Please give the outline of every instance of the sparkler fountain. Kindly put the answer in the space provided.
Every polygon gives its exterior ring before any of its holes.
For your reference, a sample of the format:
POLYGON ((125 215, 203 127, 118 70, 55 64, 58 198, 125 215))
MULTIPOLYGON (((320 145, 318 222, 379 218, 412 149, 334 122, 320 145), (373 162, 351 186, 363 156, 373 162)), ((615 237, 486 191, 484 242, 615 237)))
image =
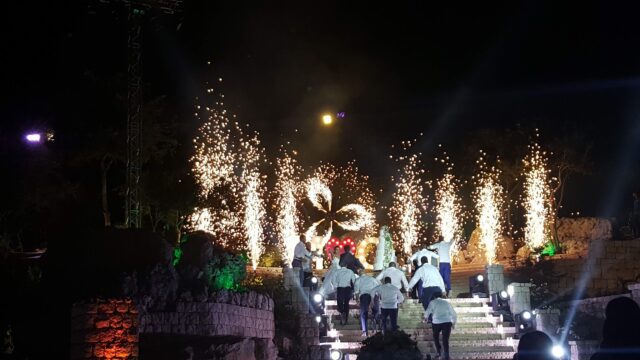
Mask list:
MULTIPOLYGON (((196 119, 205 119, 194 140, 195 153, 191 159, 193 173, 200 189, 199 198, 201 206, 195 209, 189 219, 191 230, 201 230, 211 233, 224 246, 239 250, 248 248, 253 267, 257 267, 259 258, 264 249, 263 245, 265 213, 264 206, 264 180, 259 171, 259 166, 265 162, 264 150, 260 145, 257 132, 248 136, 238 122, 232 122, 224 108, 223 95, 219 94, 212 107, 196 105, 196 119)), ((207 89, 207 94, 214 94, 214 89, 207 89)))
MULTIPOLYGON (((398 157, 395 161, 402 165, 398 170, 398 175, 392 179, 395 185, 395 191, 393 195, 393 202, 390 211, 390 216, 392 221, 393 229, 399 236, 400 246, 405 257, 412 253, 413 248, 424 229, 421 217, 426 209, 426 199, 423 193, 423 182, 422 175, 424 171, 421 167, 421 162, 417 154, 410 155, 398 157)), ((402 144, 403 150, 406 151, 412 146, 414 142, 404 141, 402 144)))
POLYGON ((525 216, 526 222, 524 233, 524 240, 531 250, 536 250, 544 246, 550 237, 550 229, 552 212, 550 201, 552 193, 550 188, 548 162, 546 152, 542 151, 538 143, 534 143, 529 146, 530 152, 524 160, 524 198, 523 205, 526 212, 525 216))
POLYGON ((476 181, 476 188, 474 194, 474 199, 476 204, 477 218, 477 225, 480 231, 480 242, 484 248, 488 264, 490 265, 496 260, 496 251, 499 239, 502 235, 502 208, 504 201, 503 189, 498 180, 501 171, 495 167, 488 167, 485 162, 486 154, 481 151, 481 156, 477 162, 479 168, 479 172, 474 178, 476 181))
POLYGON ((435 194, 436 228, 437 233, 446 241, 451 241, 451 252, 452 256, 457 257, 459 252, 460 242, 462 231, 462 214, 461 203, 459 195, 459 183, 457 179, 451 172, 451 167, 449 167, 447 173, 436 182, 437 186, 435 194))
POLYGON ((275 201, 276 222, 275 227, 280 246, 283 253, 283 259, 288 267, 293 259, 294 249, 299 240, 298 224, 299 222, 299 212, 297 208, 297 204, 299 196, 299 176, 301 170, 295 159, 286 153, 276 160, 276 177, 277 179, 275 187, 276 203, 275 201))

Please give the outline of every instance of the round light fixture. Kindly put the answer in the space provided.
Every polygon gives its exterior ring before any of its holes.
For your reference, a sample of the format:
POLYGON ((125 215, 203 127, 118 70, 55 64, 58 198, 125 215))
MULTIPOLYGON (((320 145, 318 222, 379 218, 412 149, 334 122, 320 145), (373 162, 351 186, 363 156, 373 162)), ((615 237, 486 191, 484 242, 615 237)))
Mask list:
POLYGON ((554 345, 551 350, 551 353, 555 358, 560 359, 564 357, 565 355, 565 348, 559 345, 554 345))
POLYGON ((342 358, 342 354, 339 350, 335 349, 332 349, 330 352, 330 356, 331 360, 339 360, 342 358))

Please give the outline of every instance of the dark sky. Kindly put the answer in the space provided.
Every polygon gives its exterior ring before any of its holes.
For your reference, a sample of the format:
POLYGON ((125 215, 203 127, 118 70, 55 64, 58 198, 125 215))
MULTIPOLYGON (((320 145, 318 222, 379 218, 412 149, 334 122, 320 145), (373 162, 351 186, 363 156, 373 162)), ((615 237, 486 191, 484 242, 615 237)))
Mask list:
MULTIPOLYGON (((380 3, 360 1, 185 1, 183 14, 148 19, 145 25, 144 71, 147 97, 165 94, 187 129, 197 126, 190 114, 194 96, 201 94, 204 81, 224 76, 224 90, 231 111, 260 131, 267 147, 272 151, 286 139, 296 140, 305 162, 358 160, 361 167, 375 178, 386 178, 392 174, 391 163, 385 162, 391 144, 422 134, 420 148, 428 153, 436 143, 444 142, 451 152, 462 151, 470 134, 484 128, 539 127, 546 138, 560 137, 562 131, 581 131, 593 145, 594 174, 588 179, 579 179, 571 193, 572 207, 593 214, 610 214, 627 205, 629 190, 637 186, 640 95, 640 22, 636 20, 639 8, 630 2, 571 2, 549 1, 455 2, 400 1, 380 3), (320 128, 319 115, 325 111, 345 111, 346 117, 333 129, 320 128)), ((126 22, 121 6, 96 1, 7 2, 2 20, 3 76, 7 93, 0 102, 4 136, 41 124, 54 127, 72 151, 74 128, 91 126, 93 122, 124 121, 124 112, 115 108, 114 93, 125 94, 126 48, 126 22)))

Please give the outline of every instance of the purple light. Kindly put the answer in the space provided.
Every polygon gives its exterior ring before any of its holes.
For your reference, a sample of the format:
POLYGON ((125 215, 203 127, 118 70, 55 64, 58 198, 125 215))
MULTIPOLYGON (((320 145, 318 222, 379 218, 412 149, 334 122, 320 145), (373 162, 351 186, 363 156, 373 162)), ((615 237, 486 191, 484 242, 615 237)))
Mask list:
POLYGON ((31 134, 27 134, 25 137, 28 142, 35 143, 39 143, 41 140, 41 134, 37 133, 29 133, 31 134))

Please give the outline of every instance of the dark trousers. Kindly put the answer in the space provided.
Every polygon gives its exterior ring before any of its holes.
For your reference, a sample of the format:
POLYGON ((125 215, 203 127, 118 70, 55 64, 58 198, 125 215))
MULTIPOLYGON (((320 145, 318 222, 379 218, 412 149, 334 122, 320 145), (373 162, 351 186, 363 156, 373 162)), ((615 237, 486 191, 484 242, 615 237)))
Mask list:
POLYGON ((394 331, 398 330, 397 322, 398 314, 398 310, 397 308, 393 309, 387 309, 383 308, 381 309, 382 323, 382 329, 383 333, 385 333, 387 329, 387 317, 391 318, 390 319, 391 325, 391 330, 394 331))
POLYGON ((451 290, 451 264, 449 263, 443 262, 439 264, 439 271, 444 281, 445 287, 447 292, 451 290))
POLYGON ((299 271, 299 283, 302 288, 304 284, 304 273, 302 267, 302 262, 299 260, 295 259, 292 261, 292 265, 293 271, 299 271))
POLYGON ((435 344, 437 351, 442 357, 443 360, 449 360, 449 340, 451 332, 452 325, 451 321, 446 323, 436 324, 432 324, 433 335, 435 344), (441 347, 440 340, 440 333, 442 333, 442 345, 441 347))
MULTIPOLYGON (((372 303, 372 298, 370 294, 361 294, 359 300, 360 298, 360 316, 361 328, 363 332, 368 332, 369 307, 372 303)), ((372 311, 374 318, 377 312, 377 304, 374 300, 372 311)))
POLYGON ((343 316, 347 316, 349 312, 349 302, 352 297, 352 287, 337 287, 337 304, 338 310, 343 316))
POLYGON ((422 295, 422 305, 425 310, 426 310, 430 302, 433 298, 434 295, 443 291, 439 288, 441 287, 434 286, 436 287, 427 287, 423 288, 422 295))

